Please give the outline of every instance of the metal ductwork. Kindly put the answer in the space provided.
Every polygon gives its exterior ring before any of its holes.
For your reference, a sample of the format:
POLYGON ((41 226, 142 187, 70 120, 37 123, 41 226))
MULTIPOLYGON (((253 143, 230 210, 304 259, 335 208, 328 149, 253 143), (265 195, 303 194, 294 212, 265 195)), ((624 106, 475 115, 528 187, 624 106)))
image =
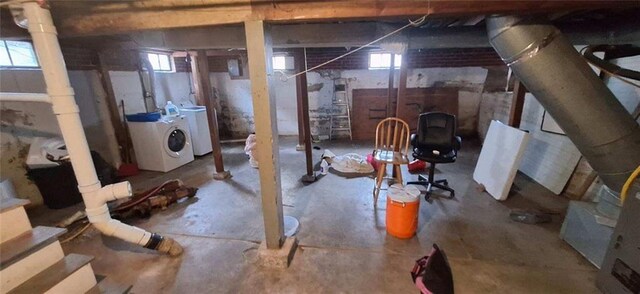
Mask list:
POLYGON ((619 192, 627 178, 640 163, 640 127, 607 87, 597 76, 563 34, 556 27, 534 17, 500 16, 489 16, 487 22, 489 39, 492 46, 520 80, 557 122, 609 188, 619 192))

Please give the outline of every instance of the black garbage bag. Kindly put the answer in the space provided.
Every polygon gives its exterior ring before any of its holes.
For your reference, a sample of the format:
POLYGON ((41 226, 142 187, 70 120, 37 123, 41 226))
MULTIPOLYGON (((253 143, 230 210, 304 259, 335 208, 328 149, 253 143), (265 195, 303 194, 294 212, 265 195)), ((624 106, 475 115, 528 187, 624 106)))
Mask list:
POLYGON ((424 294, 454 294, 454 288, 452 272, 445 254, 436 244, 433 244, 433 248, 429 255, 423 257, 417 261, 411 273, 412 278, 418 289, 424 294))

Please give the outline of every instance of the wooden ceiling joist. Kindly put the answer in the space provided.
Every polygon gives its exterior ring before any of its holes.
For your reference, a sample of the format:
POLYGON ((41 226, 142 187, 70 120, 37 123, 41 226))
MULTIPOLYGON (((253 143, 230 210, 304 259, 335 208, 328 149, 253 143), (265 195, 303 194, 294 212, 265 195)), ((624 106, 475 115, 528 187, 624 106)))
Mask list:
POLYGON ((341 0, 308 1, 226 0, 190 0, 184 1, 164 0, 152 1, 55 1, 51 3, 52 9, 58 30, 63 36, 79 36, 115 34, 143 30, 150 30, 217 25, 238 24, 248 20, 263 20, 273 22, 301 22, 385 19, 403 19, 425 15, 454 15, 459 16, 498 13, 525 13, 563 11, 589 8, 590 9, 624 7, 638 7, 638 1, 544 1, 536 0, 514 1, 480 1, 408 0, 393 1, 389 0, 357 0, 353 1, 341 0))

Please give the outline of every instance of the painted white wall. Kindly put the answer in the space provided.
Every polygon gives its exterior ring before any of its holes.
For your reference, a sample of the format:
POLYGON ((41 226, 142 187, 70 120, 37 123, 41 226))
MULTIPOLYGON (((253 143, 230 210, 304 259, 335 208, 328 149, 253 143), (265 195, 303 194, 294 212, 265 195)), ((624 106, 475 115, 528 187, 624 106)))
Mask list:
MULTIPOLYGON (((2 102, 0 105, 2 126, 0 134, 0 177, 11 179, 19 196, 30 199, 34 204, 42 203, 41 196, 35 185, 26 178, 24 166, 29 146, 35 137, 47 137, 60 136, 60 132, 57 122, 50 105, 41 103, 2 102)), ((101 154, 103 158, 115 166, 119 166, 120 160, 116 140, 111 124, 106 103, 106 96, 102 88, 99 76, 96 71, 69 71, 71 85, 74 89, 76 101, 80 109, 80 114, 90 148, 101 154)), ((0 70, 0 92, 45 93, 46 87, 41 70, 0 70)))
POLYGON ((234 137, 240 138, 245 137, 249 134, 255 131, 254 127, 253 110, 250 81, 247 79, 232 80, 228 73, 210 73, 211 84, 214 89, 214 94, 218 97, 221 108, 221 113, 219 113, 219 117, 223 124, 222 128, 230 130, 234 133, 234 137))
POLYGON ((112 83, 117 105, 120 107, 123 100, 126 114, 133 114, 146 111, 143 98, 143 92, 138 73, 134 71, 110 71, 109 73, 112 83))
POLYGON ((176 105, 180 106, 182 104, 195 104, 195 94, 190 86, 191 82, 190 75, 192 74, 188 72, 181 72, 165 73, 159 72, 155 74, 155 86, 156 102, 159 107, 163 107, 166 105, 166 101, 171 101, 176 105))
MULTIPOLYGON (((167 101, 172 101, 175 105, 188 104, 195 104, 195 96, 190 87, 190 73, 184 72, 160 73, 155 73, 155 81, 154 85, 156 104, 159 108, 164 108, 167 101)), ((134 71, 109 71, 116 99, 118 106, 124 100, 127 114, 133 114, 146 111, 144 105, 142 88, 138 72, 134 71)))

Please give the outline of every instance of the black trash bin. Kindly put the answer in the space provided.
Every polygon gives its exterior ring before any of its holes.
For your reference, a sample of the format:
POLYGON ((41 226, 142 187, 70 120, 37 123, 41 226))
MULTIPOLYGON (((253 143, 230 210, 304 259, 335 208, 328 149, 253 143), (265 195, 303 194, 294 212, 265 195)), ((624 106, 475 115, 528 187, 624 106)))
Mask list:
MULTIPOLYGON (((58 166, 46 168, 32 169, 27 168, 27 177, 35 183, 43 198, 43 202, 48 208, 55 209, 60 209, 68 207, 78 203, 82 201, 82 197, 78 189, 77 181, 70 162, 65 162, 58 166)), ((95 151, 91 151, 92 158, 100 181, 103 186, 116 182, 116 170, 111 166, 95 151)))

